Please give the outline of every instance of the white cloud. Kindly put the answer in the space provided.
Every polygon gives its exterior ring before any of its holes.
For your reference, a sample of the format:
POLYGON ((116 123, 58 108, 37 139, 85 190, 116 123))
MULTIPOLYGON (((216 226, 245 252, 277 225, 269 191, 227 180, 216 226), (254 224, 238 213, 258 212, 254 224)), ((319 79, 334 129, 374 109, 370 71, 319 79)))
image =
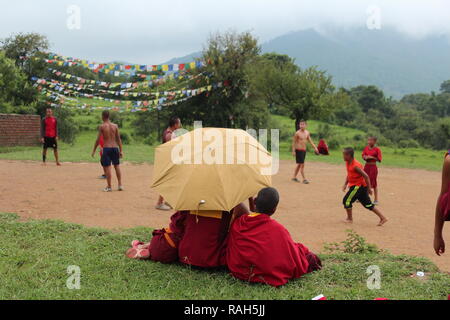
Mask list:
POLYGON ((238 31, 250 30, 264 42, 286 32, 309 28, 344 27, 365 27, 367 17, 366 10, 368 6, 375 5, 380 7, 382 15, 382 25, 392 27, 414 36, 422 36, 432 33, 443 33, 450 34, 450 1, 446 0, 320 0, 310 1, 288 0, 230 0, 226 1, 210 0, 129 0, 125 1, 113 0, 38 0, 26 0, 4 1, 1 7, 0 37, 6 36, 13 32, 28 31, 40 32, 48 36, 53 45, 53 50, 62 54, 94 59, 100 61, 122 60, 139 63, 159 63, 174 57, 200 50, 209 34, 213 32, 234 29, 238 31), (79 5, 81 9, 82 27, 79 31, 66 29, 67 7, 72 4, 79 5))

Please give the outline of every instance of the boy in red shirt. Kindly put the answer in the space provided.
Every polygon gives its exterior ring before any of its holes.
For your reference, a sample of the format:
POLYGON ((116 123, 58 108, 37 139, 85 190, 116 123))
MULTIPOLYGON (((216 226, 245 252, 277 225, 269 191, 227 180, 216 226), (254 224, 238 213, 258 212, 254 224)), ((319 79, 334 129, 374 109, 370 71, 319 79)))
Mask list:
POLYGON ((377 141, 377 137, 368 137, 368 146, 363 150, 362 157, 366 162, 364 169, 370 179, 371 185, 374 191, 374 196, 375 198, 374 205, 378 205, 378 190, 377 183, 378 171, 377 162, 382 162, 382 153, 380 149, 376 145, 377 141))
POLYGON ((41 142, 43 145, 43 152, 42 154, 43 164, 46 165, 46 157, 48 147, 53 149, 56 162, 57 166, 61 166, 58 155, 58 148, 57 144, 58 136, 58 124, 57 119, 53 116, 53 112, 51 108, 46 108, 46 118, 42 119, 41 126, 41 142))
POLYGON ((434 243, 434 249, 437 255, 439 256, 445 253, 445 242, 443 236, 443 230, 445 221, 450 221, 450 147, 445 157, 442 174, 442 182, 441 191, 436 207, 435 220, 434 243))
POLYGON ((347 223, 353 223, 352 207, 353 203, 357 200, 367 209, 375 213, 380 219, 378 226, 383 226, 388 221, 374 205, 368 195, 372 195, 372 188, 369 176, 364 171, 361 163, 354 159, 354 148, 346 148, 343 152, 343 157, 347 167, 347 175, 343 189, 344 193, 349 186, 349 190, 342 201, 347 212, 347 223))

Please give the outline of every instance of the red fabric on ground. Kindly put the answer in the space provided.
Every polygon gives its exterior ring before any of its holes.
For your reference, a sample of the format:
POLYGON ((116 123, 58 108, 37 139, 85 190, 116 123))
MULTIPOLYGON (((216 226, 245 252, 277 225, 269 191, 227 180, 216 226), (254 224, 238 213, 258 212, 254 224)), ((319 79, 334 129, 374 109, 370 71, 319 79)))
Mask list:
POLYGON ((326 140, 321 139, 319 142, 318 147, 317 147, 319 151, 320 154, 325 155, 329 155, 329 150, 328 146, 325 141, 326 140))
POLYGON ((366 164, 364 168, 364 170, 367 174, 369 176, 372 188, 377 188, 377 187, 378 167, 376 165, 372 164, 366 164))
MULTIPOLYGON (((276 287, 284 285, 291 279, 298 278, 307 273, 308 273, 309 265, 307 255, 311 253, 304 245, 295 243, 292 239, 287 229, 269 216, 264 214, 256 215, 251 214, 242 216, 234 221, 230 230, 227 247, 227 265, 233 276, 244 281, 265 283, 276 287)), ((314 262, 314 257, 310 256, 311 261, 317 265, 317 261, 314 262)))
POLYGON ((179 247, 179 261, 182 263, 199 267, 208 268, 220 267, 226 265, 225 250, 226 241, 220 241, 221 219, 199 216, 192 214, 187 214, 185 232, 183 238, 180 242, 179 247))

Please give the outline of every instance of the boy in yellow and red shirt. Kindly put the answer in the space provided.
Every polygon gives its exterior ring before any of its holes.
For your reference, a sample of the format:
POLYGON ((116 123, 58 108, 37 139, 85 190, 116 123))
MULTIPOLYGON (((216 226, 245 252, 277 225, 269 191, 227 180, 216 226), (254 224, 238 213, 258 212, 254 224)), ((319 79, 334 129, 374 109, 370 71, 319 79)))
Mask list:
POLYGON ((353 203, 357 200, 367 209, 376 214, 380 219, 378 226, 382 226, 388 221, 372 202, 369 195, 373 194, 370 178, 365 172, 361 163, 354 159, 354 148, 346 148, 343 152, 343 156, 347 169, 347 175, 343 189, 344 193, 349 187, 349 190, 342 201, 347 212, 347 223, 353 223, 353 218, 352 211, 353 203))

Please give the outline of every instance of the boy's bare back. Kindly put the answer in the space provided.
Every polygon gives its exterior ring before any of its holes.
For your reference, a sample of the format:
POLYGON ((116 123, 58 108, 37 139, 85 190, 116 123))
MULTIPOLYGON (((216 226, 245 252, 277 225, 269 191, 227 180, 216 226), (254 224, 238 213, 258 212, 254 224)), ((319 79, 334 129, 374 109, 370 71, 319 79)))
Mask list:
POLYGON ((117 125, 113 123, 108 121, 109 122, 105 122, 100 126, 100 130, 103 136, 104 140, 104 148, 117 148, 118 146, 118 141, 117 137, 119 136, 119 132, 118 127, 117 125))

